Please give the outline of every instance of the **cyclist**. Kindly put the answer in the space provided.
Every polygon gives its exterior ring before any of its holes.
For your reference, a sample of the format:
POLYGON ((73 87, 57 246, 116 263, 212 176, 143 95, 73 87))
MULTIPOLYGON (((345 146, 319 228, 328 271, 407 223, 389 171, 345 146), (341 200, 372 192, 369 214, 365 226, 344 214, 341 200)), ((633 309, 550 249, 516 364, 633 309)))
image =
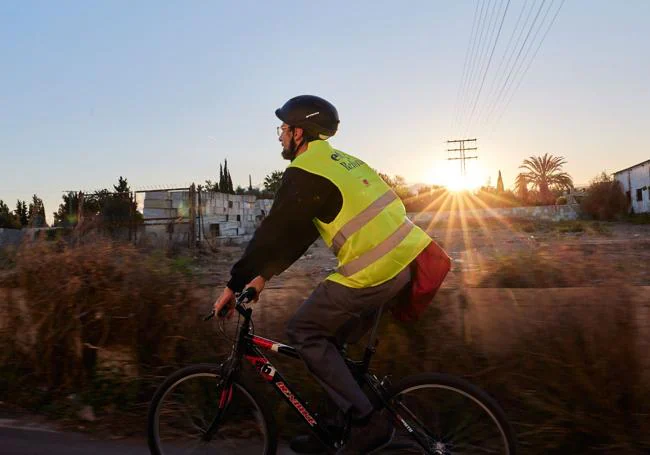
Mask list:
MULTIPOLYGON (((363 335, 380 306, 399 297, 410 288, 411 274, 409 265, 433 242, 427 234, 408 220, 401 200, 371 167, 358 158, 333 148, 327 141, 337 132, 339 121, 338 111, 332 104, 318 96, 302 95, 289 100, 274 112, 283 124, 277 129, 284 159, 290 160, 270 212, 258 228, 240 260, 234 264, 228 284, 214 304, 216 311, 234 302, 234 294, 248 287, 255 288, 259 296, 268 280, 282 272, 301 256, 320 235, 338 258, 338 269, 321 282, 288 322, 287 334, 290 342, 298 351, 309 369, 339 408, 351 418, 351 430, 349 440, 339 453, 363 453, 375 450, 389 443, 394 431, 390 418, 376 411, 346 366, 336 344, 363 335)), ((311 446, 301 449, 299 444, 291 444, 295 450, 308 451, 311 446)))

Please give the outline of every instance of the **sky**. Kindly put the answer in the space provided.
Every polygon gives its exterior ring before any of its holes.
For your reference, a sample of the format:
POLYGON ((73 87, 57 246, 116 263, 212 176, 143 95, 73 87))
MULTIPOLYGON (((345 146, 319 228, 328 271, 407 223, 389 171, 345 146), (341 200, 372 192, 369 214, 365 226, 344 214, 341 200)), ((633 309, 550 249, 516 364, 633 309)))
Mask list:
POLYGON ((274 128, 280 124, 273 111, 294 95, 315 93, 337 106, 341 120, 339 132, 330 141, 334 147, 357 156, 382 172, 405 177, 407 182, 448 184, 460 178, 459 161, 449 161, 448 140, 476 138, 478 159, 467 162, 469 178, 495 185, 499 169, 507 187, 512 185, 522 159, 547 153, 566 157, 565 169, 577 184, 585 184, 602 171, 613 172, 650 158, 643 133, 650 120, 650 2, 646 0, 607 1, 603 0, 354 1, 303 2, 275 1, 167 1, 26 1, 0 3, 0 198, 13 209, 17 199, 29 201, 34 193, 44 200, 49 222, 67 190, 92 191, 113 186, 124 175, 134 190, 181 186, 218 179, 219 165, 226 158, 235 185, 260 185, 267 174, 286 167, 274 128))

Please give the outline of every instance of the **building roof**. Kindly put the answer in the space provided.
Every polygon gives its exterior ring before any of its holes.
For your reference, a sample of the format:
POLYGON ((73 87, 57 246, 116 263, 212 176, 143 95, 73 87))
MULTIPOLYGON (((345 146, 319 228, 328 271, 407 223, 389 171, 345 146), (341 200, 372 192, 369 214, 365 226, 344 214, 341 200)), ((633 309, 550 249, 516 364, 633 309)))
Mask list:
POLYGON ((650 163, 650 159, 648 160, 647 160, 632 166, 626 168, 615 172, 612 174, 618 174, 636 167, 644 165, 650 163))

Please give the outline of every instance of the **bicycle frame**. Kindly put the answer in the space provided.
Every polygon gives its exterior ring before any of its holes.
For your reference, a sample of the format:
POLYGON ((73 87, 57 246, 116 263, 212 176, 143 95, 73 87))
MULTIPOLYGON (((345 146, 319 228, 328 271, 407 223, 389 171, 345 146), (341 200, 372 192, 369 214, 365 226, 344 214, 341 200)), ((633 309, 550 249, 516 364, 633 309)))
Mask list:
MULTIPOLYGON (((250 330, 252 310, 243 306, 242 302, 238 301, 235 309, 243 316, 244 321, 240 328, 230 357, 225 363, 224 377, 220 385, 222 389, 217 414, 205 435, 205 439, 209 439, 216 429, 223 413, 232 399, 232 385, 243 360, 248 361, 264 381, 270 384, 280 395, 302 418, 321 442, 330 448, 337 449, 342 446, 343 440, 332 434, 317 414, 312 412, 301 398, 262 352, 263 350, 275 352, 282 355, 296 359, 300 359, 297 350, 291 346, 252 334, 250 330)), ((384 380, 380 380, 368 371, 370 361, 376 350, 375 344, 377 328, 381 314, 380 310, 362 361, 355 361, 345 357, 346 363, 361 386, 367 385, 379 399, 392 416, 415 438, 422 447, 426 447, 426 442, 419 436, 387 401, 387 391, 384 385, 384 380)), ((346 422, 343 434, 347 433, 350 422, 346 422)))

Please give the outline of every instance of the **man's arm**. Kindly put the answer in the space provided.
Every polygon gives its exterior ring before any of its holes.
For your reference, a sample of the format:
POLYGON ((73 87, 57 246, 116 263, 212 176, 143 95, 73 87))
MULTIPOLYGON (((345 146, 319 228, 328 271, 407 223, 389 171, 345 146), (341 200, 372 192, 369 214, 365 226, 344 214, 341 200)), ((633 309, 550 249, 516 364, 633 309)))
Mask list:
POLYGON ((297 168, 288 168, 284 174, 281 186, 276 195, 269 215, 263 220, 246 249, 241 259, 232 267, 230 280, 226 286, 236 292, 241 292, 246 285, 258 275, 267 280, 283 271, 299 258, 319 236, 318 232, 313 223, 313 218, 318 218, 325 222, 330 222, 336 217, 342 205, 342 196, 337 187, 327 179, 297 168))

